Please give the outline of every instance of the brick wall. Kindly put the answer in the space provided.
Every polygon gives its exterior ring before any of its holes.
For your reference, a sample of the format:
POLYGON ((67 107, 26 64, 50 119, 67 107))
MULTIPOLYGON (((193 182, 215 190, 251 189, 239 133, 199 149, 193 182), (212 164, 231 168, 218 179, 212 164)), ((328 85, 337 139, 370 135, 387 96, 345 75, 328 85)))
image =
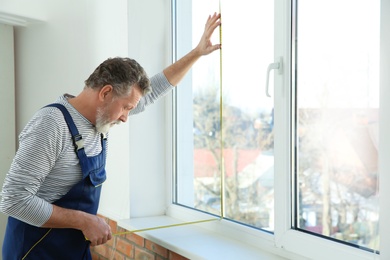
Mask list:
MULTIPOLYGON (((92 259, 95 260, 186 260, 188 259, 159 245, 152 242, 134 233, 115 236, 109 241, 106 244, 94 247, 91 247, 92 259)), ((124 232, 127 230, 118 227, 116 222, 105 217, 101 216, 100 217, 104 218, 111 228, 112 233, 124 232)))

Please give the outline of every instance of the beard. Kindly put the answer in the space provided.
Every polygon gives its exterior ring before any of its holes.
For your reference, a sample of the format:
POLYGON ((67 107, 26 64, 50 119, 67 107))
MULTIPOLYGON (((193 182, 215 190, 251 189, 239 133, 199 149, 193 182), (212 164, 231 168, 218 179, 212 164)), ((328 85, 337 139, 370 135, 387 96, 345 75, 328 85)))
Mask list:
POLYGON ((112 126, 118 124, 122 123, 121 122, 120 120, 112 121, 110 119, 109 114, 107 111, 107 107, 103 108, 98 108, 97 110, 96 123, 95 127, 96 127, 97 132, 105 134, 107 134, 112 126))

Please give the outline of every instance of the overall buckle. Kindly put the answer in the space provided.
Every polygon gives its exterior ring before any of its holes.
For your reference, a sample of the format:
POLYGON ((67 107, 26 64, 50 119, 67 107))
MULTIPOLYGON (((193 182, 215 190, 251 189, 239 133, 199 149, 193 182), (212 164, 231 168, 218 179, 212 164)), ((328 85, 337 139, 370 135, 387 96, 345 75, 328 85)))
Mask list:
POLYGON ((76 134, 78 135, 72 136, 74 147, 75 145, 75 150, 76 152, 79 151, 79 150, 84 148, 84 142, 81 135, 80 134, 76 134))

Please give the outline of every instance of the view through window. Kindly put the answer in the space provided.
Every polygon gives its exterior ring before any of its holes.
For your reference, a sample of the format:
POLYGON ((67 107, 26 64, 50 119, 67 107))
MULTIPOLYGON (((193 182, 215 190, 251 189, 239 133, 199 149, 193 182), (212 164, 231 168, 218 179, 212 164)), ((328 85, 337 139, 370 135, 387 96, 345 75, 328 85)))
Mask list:
MULTIPOLYGON (((177 1, 177 49, 185 48, 189 49, 195 47, 204 28, 204 24, 208 15, 221 10, 222 16, 222 55, 217 52, 201 59, 193 68, 189 80, 178 87, 177 112, 177 168, 176 187, 177 203, 230 219, 241 223, 272 232, 274 223, 273 174, 274 155, 273 142, 273 98, 267 97, 265 93, 266 72, 268 64, 273 61, 274 44, 273 11, 274 1, 242 0, 239 4, 235 1, 222 1, 219 7, 219 1, 199 0, 195 1, 177 1), (192 34, 188 35, 188 27, 184 28, 186 24, 192 27, 192 34), (186 93, 185 87, 189 89, 191 93, 186 93), (224 183, 221 195, 222 178, 224 183), (191 100, 193 104, 185 104, 191 100)), ((213 42, 218 44, 220 36, 217 28, 213 42)), ((272 90, 272 79, 270 85, 272 90)))
POLYGON ((379 34, 380 0, 299 0, 297 11, 297 51, 296 98, 297 182, 296 227, 302 230, 343 241, 362 247, 374 250, 379 250, 378 225, 379 216, 378 185, 378 119, 379 97, 379 34))

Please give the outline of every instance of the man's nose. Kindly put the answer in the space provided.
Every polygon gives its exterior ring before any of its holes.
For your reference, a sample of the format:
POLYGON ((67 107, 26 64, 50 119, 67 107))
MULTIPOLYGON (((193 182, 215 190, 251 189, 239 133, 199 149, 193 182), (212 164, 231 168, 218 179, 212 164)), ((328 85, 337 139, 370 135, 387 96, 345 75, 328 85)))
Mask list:
POLYGON ((120 121, 124 123, 127 122, 128 117, 128 113, 123 113, 119 119, 120 121))

